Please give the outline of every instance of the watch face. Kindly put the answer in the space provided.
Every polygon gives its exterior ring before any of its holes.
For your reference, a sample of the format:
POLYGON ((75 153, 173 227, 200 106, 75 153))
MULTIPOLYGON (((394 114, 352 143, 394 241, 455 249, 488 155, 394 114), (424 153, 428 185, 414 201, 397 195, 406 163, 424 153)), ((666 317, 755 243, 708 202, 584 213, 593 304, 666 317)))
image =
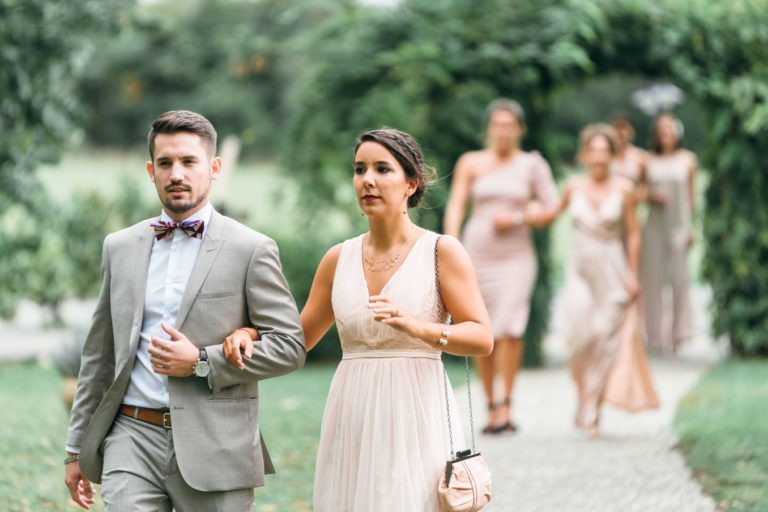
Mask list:
POLYGON ((195 375, 198 377, 207 377, 210 372, 210 366, 207 360, 202 360, 197 362, 194 368, 195 375))

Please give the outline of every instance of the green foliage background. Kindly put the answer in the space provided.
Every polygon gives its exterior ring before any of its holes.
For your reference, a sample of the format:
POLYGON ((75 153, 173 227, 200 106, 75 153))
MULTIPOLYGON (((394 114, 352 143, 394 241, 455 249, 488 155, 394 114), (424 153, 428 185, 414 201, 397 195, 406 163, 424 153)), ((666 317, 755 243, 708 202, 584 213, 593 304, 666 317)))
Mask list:
MULTIPOLYGON (((100 219, 93 211, 85 213, 92 203, 104 200, 93 198, 81 204, 53 204, 39 183, 34 172, 41 162, 54 162, 84 118, 75 91, 84 69, 95 52, 98 40, 117 27, 120 14, 129 3, 123 0, 74 0, 70 2, 54 2, 42 0, 0 0, 0 163, 0 253, 3 257, 0 273, 0 317, 12 316, 19 298, 28 297, 56 309, 62 298, 68 296, 82 296, 92 291, 90 274, 87 282, 80 279, 84 273, 79 264, 92 264, 94 247, 85 240, 75 240, 68 234, 78 218, 100 219)), ((101 231, 87 231, 86 237, 98 237, 101 231)), ((80 235, 75 228, 71 235, 80 235)))
MULTIPOLYGON (((704 213, 705 275, 714 288, 713 327, 715 335, 727 335, 736 354, 768 355, 768 289, 766 205, 759 197, 768 197, 761 161, 768 139, 768 2, 757 0, 741 0, 727 4, 705 1, 575 0, 506 2, 501 0, 479 3, 469 0, 410 0, 393 10, 377 11, 353 7, 305 39, 305 52, 315 55, 307 69, 309 78, 300 81, 294 93, 289 139, 303 150, 286 155, 291 167, 311 171, 313 190, 321 190, 330 203, 340 202, 335 185, 344 170, 344 149, 361 129, 379 125, 407 127, 420 141, 444 174, 462 151, 477 146, 484 105, 499 95, 520 99, 529 113, 527 145, 552 158, 547 122, 558 90, 589 77, 619 72, 667 79, 681 86, 702 108, 709 149, 702 155, 702 165, 710 172, 704 213)), ((544 330, 550 294, 546 235, 537 238, 541 262, 533 313, 526 339, 531 354, 544 330)), ((439 207, 422 221, 430 227, 439 228, 439 207)))
MULTIPOLYGON (((481 146, 486 104, 498 95, 519 99, 529 115, 525 148, 539 150, 560 174, 560 160, 572 147, 574 120, 565 131, 554 124, 566 108, 559 103, 564 94, 595 77, 625 75, 635 81, 664 80, 682 87, 701 113, 699 132, 706 137, 700 160, 708 175, 703 214, 704 276, 713 286, 713 333, 729 338, 736 354, 768 355, 768 214, 764 156, 768 140, 768 1, 736 0, 727 4, 705 0, 516 0, 405 0, 392 7, 374 7, 353 1, 199 0, 192 2, 171 1, 135 6, 127 1, 75 0, 71 2, 0 0, 0 103, 0 209, 4 263, 0 276, 0 308, 7 316, 22 292, 53 306, 61 297, 82 295, 93 289, 93 277, 78 276, 75 267, 91 267, 100 254, 100 238, 110 223, 127 223, 127 215, 74 235, 91 241, 68 248, 67 239, 41 235, 48 230, 68 230, 84 224, 64 220, 89 217, 70 208, 97 209, 113 206, 115 198, 89 198, 82 206, 52 205, 42 195, 31 172, 39 162, 53 160, 80 124, 88 141, 106 145, 143 142, 149 121, 170 107, 198 110, 213 120, 222 135, 237 134, 247 155, 280 155, 280 169, 294 177, 303 189, 297 208, 303 210, 301 225, 277 226, 286 272, 301 305, 322 252, 333 244, 366 228, 353 218, 355 206, 349 183, 349 157, 356 133, 383 124, 413 132, 442 178, 415 216, 422 225, 439 231, 453 163, 462 152, 481 146), (41 212, 27 219, 21 207, 41 212)), ((528 334, 528 364, 539 362, 538 342, 546 329, 552 278, 547 232, 536 233, 541 270, 528 334)), ((602 97, 593 95, 594 113, 605 112, 602 97)))
POLYGON ((93 38, 108 31, 116 26, 116 14, 126 2, 119 0, 74 0, 70 2, 53 2, 42 0, 0 0, 0 126, 0 214, 17 202, 32 205, 40 191, 31 172, 42 162, 55 160, 78 121, 82 121, 74 91, 78 78, 94 51, 93 38))

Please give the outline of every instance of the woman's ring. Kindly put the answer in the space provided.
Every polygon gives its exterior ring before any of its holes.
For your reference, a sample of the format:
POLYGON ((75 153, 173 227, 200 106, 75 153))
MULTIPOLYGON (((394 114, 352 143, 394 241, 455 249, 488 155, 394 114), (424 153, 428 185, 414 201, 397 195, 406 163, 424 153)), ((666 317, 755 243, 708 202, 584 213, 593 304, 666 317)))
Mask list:
POLYGON ((395 311, 394 317, 395 316, 399 316, 399 309, 398 307, 395 311))

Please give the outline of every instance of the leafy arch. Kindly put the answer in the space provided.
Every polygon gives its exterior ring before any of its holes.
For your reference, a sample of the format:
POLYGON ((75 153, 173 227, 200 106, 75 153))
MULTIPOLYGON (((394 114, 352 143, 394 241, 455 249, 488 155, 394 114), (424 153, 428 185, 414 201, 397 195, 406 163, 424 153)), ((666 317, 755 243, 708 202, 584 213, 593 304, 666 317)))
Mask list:
MULTIPOLYGON (((559 89, 592 77, 619 72, 668 79, 683 88, 703 109, 709 148, 700 158, 709 175, 703 219, 705 248, 704 272, 714 291, 713 333, 729 337, 735 353, 768 355, 768 221, 768 181, 765 177, 768 121, 768 0, 736 0, 728 4, 703 0, 554 0, 543 6, 536 0, 487 0, 407 0, 388 10, 350 4, 345 14, 318 28, 294 47, 306 77, 287 96, 286 111, 291 112, 288 164, 311 175, 313 195, 350 210, 344 187, 349 150, 357 132, 378 125, 398 126, 415 134, 442 175, 446 177, 460 153, 478 146, 485 105, 496 96, 509 96, 520 100, 529 112, 527 146, 538 149, 557 166, 548 136, 547 122, 559 89)), ((539 279, 527 339, 528 364, 539 362, 538 342, 545 331, 551 294, 547 234, 538 232, 537 241, 541 254, 539 279)), ((441 208, 422 212, 421 222, 439 231, 441 208)), ((433 204, 444 204, 445 186, 433 193, 433 204)))

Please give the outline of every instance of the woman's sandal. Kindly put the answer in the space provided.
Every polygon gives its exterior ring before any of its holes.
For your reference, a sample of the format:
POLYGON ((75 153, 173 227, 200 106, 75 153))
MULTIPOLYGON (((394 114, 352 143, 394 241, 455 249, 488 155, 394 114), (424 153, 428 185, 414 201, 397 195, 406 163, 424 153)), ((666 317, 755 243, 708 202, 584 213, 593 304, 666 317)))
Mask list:
MULTIPOLYGON (((488 423, 482 430, 482 434, 491 434, 495 433, 495 428, 492 424, 488 423)), ((491 402, 489 402, 488 406, 489 416, 496 409, 497 405, 491 402)))
MULTIPOLYGON (((495 434, 499 434, 507 432, 517 432, 518 428, 517 425, 510 420, 507 421, 507 422, 501 425, 492 428, 490 433, 495 434)), ((509 396, 501 403, 496 405, 496 407, 507 406, 508 408, 511 404, 509 396)))

